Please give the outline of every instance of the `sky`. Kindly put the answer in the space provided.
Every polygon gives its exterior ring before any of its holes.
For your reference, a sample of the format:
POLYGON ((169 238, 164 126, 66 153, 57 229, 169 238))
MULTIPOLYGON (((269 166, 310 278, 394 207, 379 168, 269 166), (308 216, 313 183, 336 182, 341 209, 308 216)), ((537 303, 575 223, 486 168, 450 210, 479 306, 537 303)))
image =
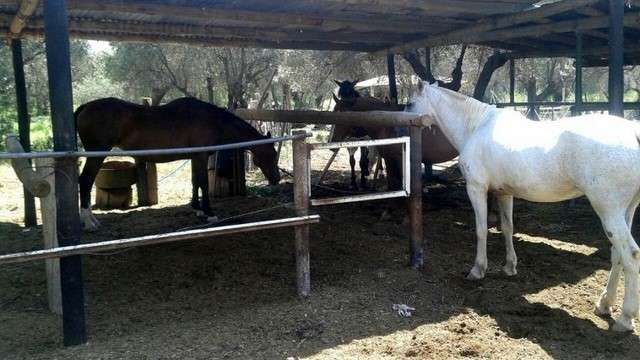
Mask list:
POLYGON ((90 51, 94 53, 109 52, 113 49, 112 48, 109 42, 105 41, 101 41, 89 40, 88 42, 90 51))

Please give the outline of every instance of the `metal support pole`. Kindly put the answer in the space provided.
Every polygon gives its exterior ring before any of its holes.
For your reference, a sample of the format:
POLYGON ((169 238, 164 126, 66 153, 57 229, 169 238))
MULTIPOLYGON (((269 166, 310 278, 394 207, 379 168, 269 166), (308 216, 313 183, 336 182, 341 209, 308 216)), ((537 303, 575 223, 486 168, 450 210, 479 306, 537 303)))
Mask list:
MULTIPOLYGON (((305 138, 293 140, 293 161, 294 183, 294 203, 297 216, 304 216, 308 215, 310 200, 310 152, 305 138)), ((309 224, 294 227, 295 234, 296 278, 297 282, 297 291, 299 296, 306 297, 310 295, 310 261, 309 238, 309 224)), ((304 133, 304 131, 297 131, 292 134, 304 133)))
POLYGON ((581 113, 581 109, 583 101, 583 89, 582 85, 583 75, 583 37, 581 32, 575 32, 576 39, 575 72, 575 102, 574 106, 572 110, 572 115, 578 115, 581 113))
POLYGON ((409 233, 410 247, 410 265, 415 269, 422 267, 424 262, 423 235, 422 197, 422 127, 411 126, 410 129, 410 186, 411 192, 408 203, 408 209, 410 221, 410 229, 409 233))
POLYGON ((398 104, 398 98, 396 78, 395 63, 395 54, 388 54, 387 57, 388 80, 389 82, 389 94, 390 100, 392 104, 398 104))
MULTIPOLYGON (((30 144, 30 120, 28 110, 23 59, 22 48, 22 44, 20 39, 11 39, 11 45, 14 73, 18 122, 20 141, 25 152, 31 151, 30 144)), ((37 221, 34 196, 23 187, 24 199, 24 219, 25 227, 32 227, 37 225, 37 221)))
POLYGON ((515 60, 510 58, 509 63, 510 66, 509 71, 509 79, 510 83, 509 92, 510 100, 510 104, 514 104, 515 102, 515 60))
MULTIPOLYGON (((54 150, 59 151, 73 151, 77 149, 75 122, 73 116, 68 19, 65 0, 48 0, 43 2, 44 23, 49 90, 54 142, 54 150)), ((82 264, 80 255, 60 259, 64 345, 68 346, 86 343, 87 339, 86 332, 82 264)), ((57 201, 57 223, 59 246, 72 246, 80 243, 80 225, 78 203, 78 177, 77 158, 62 158, 55 161, 55 178, 57 201)))
POLYGON ((623 102, 624 100, 624 70, 623 66, 624 60, 623 58, 624 54, 624 27, 623 23, 624 11, 624 0, 609 0, 609 29, 608 33, 609 39, 609 112, 611 115, 624 116, 623 102))

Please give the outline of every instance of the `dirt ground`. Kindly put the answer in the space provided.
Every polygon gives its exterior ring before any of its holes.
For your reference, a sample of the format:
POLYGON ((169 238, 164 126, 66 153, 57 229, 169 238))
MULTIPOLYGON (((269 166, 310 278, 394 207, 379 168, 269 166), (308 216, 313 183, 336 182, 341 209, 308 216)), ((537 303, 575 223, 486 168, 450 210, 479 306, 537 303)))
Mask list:
MULTIPOLYGON (((596 317, 591 310, 605 282, 609 263, 609 247, 596 217, 586 201, 580 199, 574 208, 566 204, 535 204, 517 201, 515 208, 516 248, 519 257, 518 276, 510 278, 499 272, 504 258, 504 245, 498 230, 491 229, 488 251, 490 266, 486 279, 477 283, 464 280, 475 255, 473 213, 461 184, 444 186, 425 187, 424 214, 426 265, 420 272, 409 269, 403 200, 341 205, 314 209, 321 217, 321 224, 312 226, 311 237, 312 294, 307 300, 296 297, 292 229, 288 229, 137 248, 115 254, 83 256, 89 344, 65 349, 61 342, 61 319, 47 311, 43 262, 2 266, 0 270, 0 359, 303 359, 438 359, 471 358, 513 359, 518 358, 637 359, 640 352, 639 333, 621 334, 610 332, 611 320, 596 317), (396 302, 417 308, 410 318, 399 317, 391 308, 396 302), (380 217, 385 209, 393 209, 391 216, 380 217)), ((160 205, 149 208, 96 212, 104 227, 99 232, 82 235, 87 242, 165 232, 203 223, 186 205, 190 194, 189 165, 160 183, 160 205)), ((0 253, 42 248, 41 229, 23 230, 21 223, 22 203, 19 184, 7 165, 0 166, 0 253)), ((248 197, 220 200, 213 204, 219 217, 231 216, 292 201, 290 178, 274 189, 262 186, 257 175, 248 197)), ((290 209, 282 208, 234 220, 251 221, 291 215, 290 209)), ((159 165, 160 178, 175 170, 181 162, 159 165)), ((329 183, 348 174, 332 173, 329 183)), ((344 154, 337 170, 346 169, 344 154)))

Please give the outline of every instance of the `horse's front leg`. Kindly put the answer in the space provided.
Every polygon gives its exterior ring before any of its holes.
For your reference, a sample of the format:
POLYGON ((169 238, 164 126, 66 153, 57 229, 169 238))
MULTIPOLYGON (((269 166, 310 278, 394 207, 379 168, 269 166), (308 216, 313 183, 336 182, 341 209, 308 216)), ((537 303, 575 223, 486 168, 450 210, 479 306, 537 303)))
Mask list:
POLYGON ((105 158, 103 156, 98 158, 87 158, 78 181, 80 190, 80 203, 81 207, 80 212, 80 219, 84 230, 91 231, 95 231, 100 227, 100 223, 94 215, 93 215, 91 207, 91 191, 97 175, 105 158))
POLYGON ((501 228, 505 242, 506 256, 506 262, 503 268, 503 270, 507 275, 512 276, 517 274, 516 265, 517 267, 517 258, 513 244, 513 217, 512 219, 513 211, 513 196, 505 195, 501 196, 496 196, 500 212, 501 228))
POLYGON ((487 213, 487 188, 480 184, 468 182, 467 185, 467 191, 474 210, 476 226, 477 250, 475 262, 473 267, 467 276, 467 279, 472 280, 478 280, 484 278, 488 266, 487 253, 487 213))
POLYGON ((355 189, 357 189, 356 175, 355 168, 356 162, 355 157, 355 153, 356 149, 354 148, 348 148, 349 156, 349 160, 351 171, 351 187, 355 189))
POLYGON ((360 150, 361 151, 360 156, 360 160, 359 164, 361 173, 361 187, 364 189, 368 188, 367 187, 367 179, 366 179, 369 174, 369 152, 367 148, 365 147, 361 147, 360 150))

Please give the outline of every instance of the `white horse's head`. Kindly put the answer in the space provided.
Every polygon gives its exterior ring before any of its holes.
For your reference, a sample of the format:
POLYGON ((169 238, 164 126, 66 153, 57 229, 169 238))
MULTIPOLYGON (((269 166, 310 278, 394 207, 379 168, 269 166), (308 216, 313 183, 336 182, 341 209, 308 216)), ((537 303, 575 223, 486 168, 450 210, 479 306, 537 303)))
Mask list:
POLYGON ((406 109, 407 112, 423 114, 433 119, 435 118, 435 109, 431 102, 433 98, 432 91, 434 88, 438 88, 438 83, 436 82, 430 84, 424 81, 420 81, 418 85, 418 89, 411 98, 411 99, 406 109))

